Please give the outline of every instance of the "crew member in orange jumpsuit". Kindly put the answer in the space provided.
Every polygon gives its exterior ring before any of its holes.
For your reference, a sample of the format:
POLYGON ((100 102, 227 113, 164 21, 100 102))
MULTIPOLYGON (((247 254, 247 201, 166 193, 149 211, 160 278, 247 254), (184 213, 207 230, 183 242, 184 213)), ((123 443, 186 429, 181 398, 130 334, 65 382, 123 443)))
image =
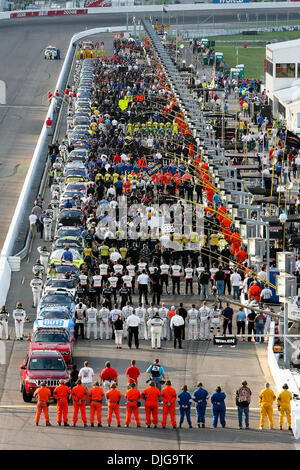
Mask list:
POLYGON ((259 304, 260 298, 260 296, 261 290, 257 283, 257 281, 254 281, 253 285, 249 288, 248 294, 249 300, 253 300, 251 299, 255 298, 259 304))
POLYGON ((236 254, 236 258, 238 263, 242 263, 247 260, 248 256, 246 251, 245 251, 241 248, 240 247, 236 254))
POLYGON ((87 427, 86 407, 87 389, 81 384, 81 380, 79 379, 78 379, 75 386, 74 386, 72 390, 73 408, 73 415, 72 422, 74 427, 75 427, 78 420, 78 412, 80 408, 81 418, 84 424, 84 427, 87 427))
POLYGON ((233 232, 231 236, 231 255, 235 255, 238 251, 240 248, 242 240, 240 234, 237 232, 233 232))
POLYGON ((175 173, 173 177, 173 179, 175 183, 175 193, 177 193, 177 186, 181 181, 181 177, 180 173, 175 173))
POLYGON ((173 176, 171 172, 168 171, 164 174, 163 179, 163 183, 167 185, 172 179, 173 176))
POLYGON ((213 200, 214 192, 211 184, 209 183, 207 184, 206 195, 207 199, 209 203, 213 204, 213 200))
POLYGON ((154 428, 157 428, 158 420, 158 399, 160 395, 160 392, 158 388, 156 388, 155 383, 151 381, 148 386, 142 393, 142 397, 145 401, 145 406, 146 422, 147 428, 150 428, 151 422, 151 415, 152 417, 152 421, 154 425, 154 428))
POLYGON ((90 406, 90 419, 91 427, 94 427, 94 422, 95 412, 97 413, 97 417, 98 427, 102 427, 101 420, 102 422, 102 415, 101 417, 102 407, 102 399, 104 395, 104 393, 103 388, 99 386, 99 382, 95 381, 97 382, 94 382, 93 386, 90 390, 89 394, 88 399, 90 406))
POLYGON ((124 184, 124 193, 126 194, 130 194, 131 192, 131 181, 129 180, 127 181, 125 181, 124 184))
POLYGON ((224 218, 222 218, 221 222, 222 232, 226 241, 230 241, 231 234, 230 229, 231 224, 231 220, 224 218))
POLYGON ((166 426, 168 414, 170 414, 170 418, 171 424, 175 430, 176 429, 175 410, 175 402, 177 397, 177 393, 173 387, 171 387, 171 383, 168 379, 168 381, 166 381, 166 386, 162 389, 161 396, 163 403, 163 408, 162 427, 165 428, 166 426))
POLYGON ((38 426, 41 414, 44 412, 46 426, 51 426, 50 421, 49 423, 48 404, 49 399, 51 396, 51 392, 49 388, 47 387, 45 382, 42 382, 39 388, 34 391, 33 397, 38 397, 36 416, 35 421, 37 426, 38 426))
POLYGON ((160 172, 158 172, 152 176, 152 182, 159 183, 163 183, 164 181, 164 177, 163 173, 159 171, 160 172))
POLYGON ((57 422, 59 426, 61 426, 62 416, 63 418, 64 426, 69 426, 68 421, 68 399, 70 395, 71 391, 69 387, 66 385, 64 380, 60 380, 58 385, 54 390, 53 395, 54 397, 57 401, 57 422))
POLYGON ((128 427, 131 422, 131 418, 133 412, 134 415, 135 422, 138 428, 139 426, 140 428, 139 410, 138 403, 141 397, 141 394, 139 390, 135 388, 135 383, 133 382, 129 384, 129 389, 125 392, 125 397, 127 401, 126 408, 126 414, 125 427, 128 427))
POLYGON ((120 391, 116 389, 117 385, 115 383, 111 383, 110 390, 106 393, 106 397, 108 402, 108 415, 107 419, 108 425, 110 428, 113 414, 114 412, 116 419, 118 428, 119 427, 121 427, 120 421, 119 404, 120 401, 122 396, 120 391))

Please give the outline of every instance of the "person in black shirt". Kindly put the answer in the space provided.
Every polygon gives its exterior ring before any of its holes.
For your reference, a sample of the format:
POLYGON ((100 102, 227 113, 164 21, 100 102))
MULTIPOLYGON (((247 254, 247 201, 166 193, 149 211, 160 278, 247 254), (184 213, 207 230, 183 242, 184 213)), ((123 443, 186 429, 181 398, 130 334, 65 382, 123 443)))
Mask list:
POLYGON ((223 269, 223 271, 225 275, 224 293, 225 294, 226 287, 227 287, 228 293, 228 295, 231 295, 231 284, 230 279, 232 272, 232 270, 227 266, 226 265, 223 269))
MULTIPOLYGON (((247 314, 248 326, 248 335, 255 335, 255 320, 256 314, 252 309, 248 315, 247 314)), ((248 342, 251 342, 252 338, 251 336, 248 336, 248 342)))
MULTIPOLYGON (((180 306, 178 310, 179 315, 185 320, 187 317, 187 310, 183 307, 183 303, 180 303, 180 306)), ((185 325, 183 325, 182 330, 182 340, 185 340, 185 325)))
POLYGON ((210 260, 209 255, 210 257, 210 252, 209 248, 206 245, 201 248, 201 254, 202 264, 208 268, 209 269, 210 264, 210 260))
POLYGON ((121 304, 120 308, 122 309, 130 299, 130 289, 125 286, 127 285, 123 284, 122 288, 119 290, 119 294, 121 298, 121 304))
POLYGON ((153 274, 150 275, 150 281, 152 285, 152 303, 155 304, 159 305, 160 303, 160 299, 162 291, 161 280, 161 276, 157 268, 155 268, 153 274), (156 299, 156 303, 155 301, 156 299))
POLYGON ((230 336, 232 333, 232 325, 233 309, 231 308, 229 303, 227 301, 226 308, 222 311, 221 315, 223 319, 223 336, 227 335, 226 334, 227 326, 230 336))
POLYGON ((109 309, 110 310, 112 310, 112 298, 113 292, 108 283, 107 283, 102 292, 103 298, 103 306, 109 309))

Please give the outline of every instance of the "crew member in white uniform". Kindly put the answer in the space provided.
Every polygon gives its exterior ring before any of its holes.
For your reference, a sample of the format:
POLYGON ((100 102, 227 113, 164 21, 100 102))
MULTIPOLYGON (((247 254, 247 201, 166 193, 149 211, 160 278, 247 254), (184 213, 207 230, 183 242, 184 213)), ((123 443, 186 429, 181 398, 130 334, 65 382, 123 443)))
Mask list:
POLYGON ((185 277, 186 285, 185 292, 187 296, 188 293, 188 288, 190 285, 190 294, 193 295, 193 279, 194 271, 192 267, 188 264, 186 268, 184 269, 185 273, 185 277))
POLYGON ((46 216, 43 220, 44 228, 44 240, 47 241, 51 241, 52 237, 51 238, 52 223, 52 219, 49 214, 50 213, 46 212, 46 216))
POLYGON ((43 287, 43 281, 42 281, 37 273, 30 283, 30 287, 32 288, 33 302, 33 307, 37 307, 40 301, 42 291, 43 287))
POLYGON ((8 319, 10 315, 9 314, 6 310, 6 306, 2 306, 2 308, 0 312, 0 340, 2 340, 3 330, 5 334, 5 339, 7 340, 9 339, 8 326, 8 319))
POLYGON ((156 313, 153 318, 148 320, 147 325, 151 327, 151 343, 152 349, 157 348, 157 349, 161 349, 161 338, 162 330, 164 323, 162 319, 160 318, 158 313, 156 313))
POLYGON ((211 311, 210 330, 210 340, 212 340, 215 332, 214 330, 216 329, 217 331, 216 330, 217 335, 220 335, 221 329, 221 308, 220 310, 217 306, 217 304, 214 304, 212 309, 211 311))
POLYGON ((187 314, 188 322, 188 340, 192 339, 194 340, 198 339, 198 322, 199 312, 196 308, 195 304, 192 304, 192 308, 188 310, 187 314))
POLYGON ((140 321, 139 328, 139 338, 142 339, 148 340, 148 337, 146 325, 146 310, 142 305, 140 302, 139 305, 135 310, 135 312, 140 321))
POLYGON ((39 259, 37 259, 35 264, 32 269, 32 271, 34 275, 38 274, 41 280, 43 277, 43 275, 45 271, 45 269, 43 265, 39 259))
POLYGON ((41 246, 37 248, 37 250, 40 256, 40 261, 41 263, 44 267, 44 272, 47 272, 48 262, 48 258, 49 260, 50 253, 46 246, 41 246))
POLYGON ((98 314, 97 307, 96 309, 93 302, 91 302, 90 307, 86 311, 87 318, 86 316, 87 324, 86 337, 89 341, 90 337, 91 328, 93 329, 94 337, 95 341, 97 338, 97 318, 98 314))
POLYGON ((99 273, 97 270, 93 276, 93 286, 96 291, 96 298, 98 303, 100 303, 101 289, 102 281, 102 277, 99 273))
POLYGON ((109 319, 110 313, 109 309, 103 306, 101 307, 99 311, 100 325, 99 331, 101 341, 103 338, 104 331, 105 329, 106 340, 109 340, 110 338, 109 325, 109 319))
POLYGON ((207 305, 206 301, 203 301, 203 306, 199 309, 200 327, 200 340, 209 340, 209 329, 211 314, 211 310, 207 305))
POLYGON ((58 198, 55 193, 54 198, 53 196, 50 203, 53 213, 53 220, 56 221, 57 219, 59 208, 59 202, 58 198))
POLYGON ((175 295, 175 290, 177 287, 177 294, 180 295, 180 284, 181 270, 181 266, 176 264, 172 264, 174 265, 171 265, 172 286, 172 294, 175 295))
POLYGON ((16 309, 13 310, 13 315, 12 313, 13 318, 15 321, 15 329, 16 339, 19 340, 23 340, 23 331, 24 325, 26 318, 26 313, 23 307, 21 302, 17 302, 16 309))
POLYGON ((158 311, 160 317, 163 321, 163 326, 161 335, 161 339, 167 340, 168 319, 169 308, 166 308, 165 303, 162 303, 162 306, 158 311))
POLYGON ((161 266, 160 264, 161 282, 161 288, 163 293, 163 286, 165 283, 166 287, 166 293, 169 294, 168 288, 169 284, 169 274, 170 266, 167 264, 162 264, 161 266))
MULTIPOLYGON (((147 324, 148 320, 153 318, 155 314, 156 313, 158 312, 158 308, 156 307, 154 307, 153 302, 150 302, 150 306, 147 310, 147 315, 146 322, 147 324)), ((148 336, 150 339, 151 335, 151 328, 148 326, 147 325, 148 331, 148 336)))

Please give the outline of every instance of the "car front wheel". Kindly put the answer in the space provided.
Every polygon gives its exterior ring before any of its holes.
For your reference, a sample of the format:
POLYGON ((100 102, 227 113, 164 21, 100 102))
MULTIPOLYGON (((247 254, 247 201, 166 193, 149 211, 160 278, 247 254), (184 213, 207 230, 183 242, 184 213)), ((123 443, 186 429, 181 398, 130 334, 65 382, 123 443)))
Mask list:
POLYGON ((33 395, 34 394, 28 393, 26 392, 25 387, 23 384, 22 389, 22 394, 24 402, 29 403, 32 401, 33 395))

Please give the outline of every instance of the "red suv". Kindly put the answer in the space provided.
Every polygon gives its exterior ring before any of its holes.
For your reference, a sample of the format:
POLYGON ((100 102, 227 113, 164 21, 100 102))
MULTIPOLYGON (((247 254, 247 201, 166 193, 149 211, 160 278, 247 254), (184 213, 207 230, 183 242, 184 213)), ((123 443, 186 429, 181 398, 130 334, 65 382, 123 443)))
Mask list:
POLYGON ((53 392, 54 388, 59 384, 59 379, 68 380, 69 376, 67 367, 62 355, 58 351, 46 350, 39 350, 35 351, 29 351, 20 368, 21 370, 21 390, 24 402, 31 402, 35 390, 39 387, 41 382, 46 382, 47 387, 53 392))
POLYGON ((70 366, 72 362, 72 345, 74 338, 71 339, 69 334, 66 330, 59 328, 60 329, 50 328, 39 328, 33 333, 31 338, 27 338, 30 342, 29 351, 46 350, 50 350, 59 351, 62 355, 67 365, 70 366))

